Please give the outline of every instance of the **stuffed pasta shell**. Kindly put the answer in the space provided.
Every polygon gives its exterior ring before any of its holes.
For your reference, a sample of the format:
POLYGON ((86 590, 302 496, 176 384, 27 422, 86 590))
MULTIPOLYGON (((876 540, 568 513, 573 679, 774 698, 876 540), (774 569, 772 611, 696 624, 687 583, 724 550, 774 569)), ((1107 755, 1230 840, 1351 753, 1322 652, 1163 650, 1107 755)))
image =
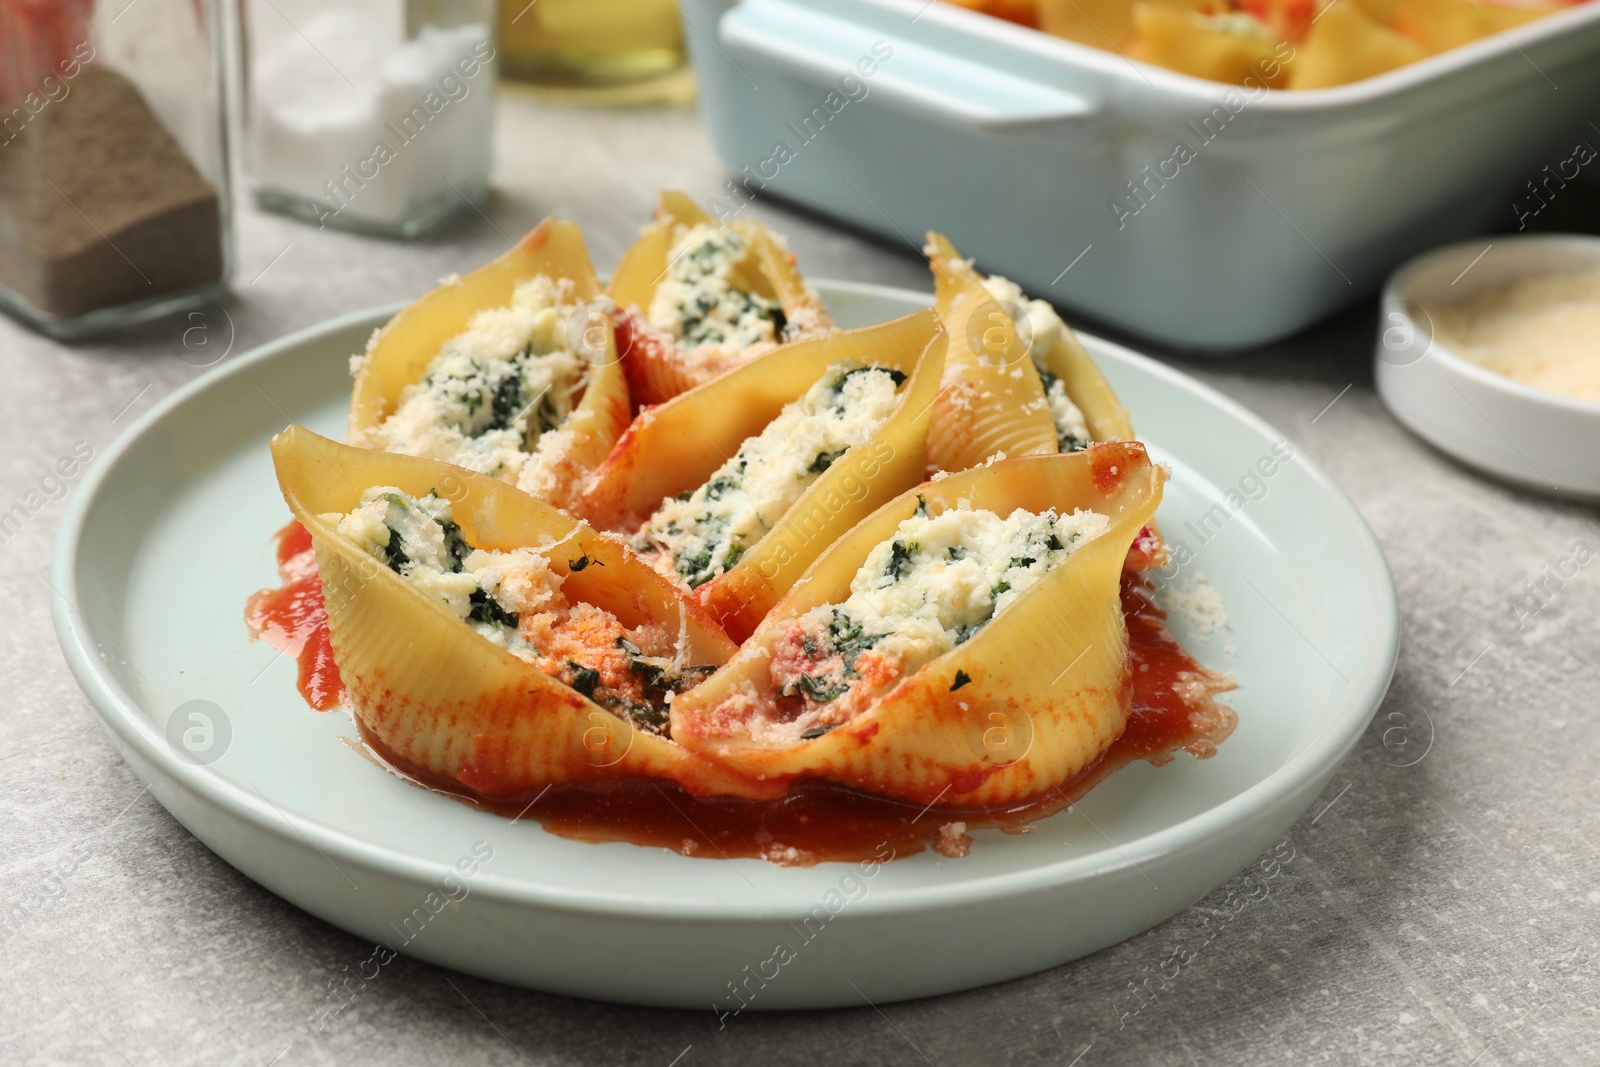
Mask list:
POLYGON ((1084 772, 1124 730, 1130 706, 1126 632, 1120 598, 1122 559, 1160 502, 1163 474, 1138 443, 1113 443, 1074 452, 1004 460, 922 484, 883 506, 826 551, 720 671, 672 704, 672 732, 678 743, 713 756, 729 768, 772 782, 817 777, 920 804, 999 806, 1034 798, 1084 772))
POLYGON ((786 345, 640 415, 594 478, 578 509, 590 521, 628 538, 636 552, 693 595, 736 640, 745 636, 823 548, 875 508, 921 479, 926 435, 942 370, 945 338, 932 311, 921 311, 886 324, 786 345))
MULTIPOLYGON (((941 233, 929 232, 926 250, 935 279, 937 308, 952 336, 943 382, 928 440, 929 472, 964 470, 1002 452, 1009 456, 1081 450, 1093 443, 1135 440, 1130 414, 1077 337, 1047 301, 1030 298, 1017 284, 999 275, 982 276, 941 233)), ((1167 551, 1154 525, 1136 538, 1128 560, 1129 569, 1141 570, 1164 564, 1167 551)))
POLYGON ((679 748, 667 736, 669 702, 724 664, 736 648, 696 604, 615 541, 499 481, 438 462, 350 448, 293 426, 271 442, 283 498, 310 534, 324 593, 331 646, 352 710, 369 737, 401 764, 492 798, 518 796, 553 784, 627 775, 671 779, 695 794, 771 795, 772 789, 679 748))
POLYGON ((939 233, 929 232, 926 250, 935 279, 937 307, 953 338, 943 388, 936 410, 937 431, 929 437, 929 459, 932 469, 959 470, 981 463, 1002 450, 1009 456, 1078 450, 1096 442, 1134 439, 1129 414, 1075 336, 1046 301, 1029 298, 1016 284, 1000 276, 983 276, 939 233))
POLYGON ((619 346, 637 404, 657 404, 714 378, 778 344, 828 333, 832 325, 816 294, 802 278, 783 239, 753 219, 716 223, 682 192, 664 191, 655 219, 619 261, 608 291, 623 312, 619 327, 619 346))
POLYGON ((463 278, 449 280, 394 316, 357 360, 348 440, 355 445, 452 463, 511 484, 558 507, 567 507, 587 474, 607 455, 630 418, 630 399, 616 350, 612 318, 575 223, 547 218, 502 257, 463 278))

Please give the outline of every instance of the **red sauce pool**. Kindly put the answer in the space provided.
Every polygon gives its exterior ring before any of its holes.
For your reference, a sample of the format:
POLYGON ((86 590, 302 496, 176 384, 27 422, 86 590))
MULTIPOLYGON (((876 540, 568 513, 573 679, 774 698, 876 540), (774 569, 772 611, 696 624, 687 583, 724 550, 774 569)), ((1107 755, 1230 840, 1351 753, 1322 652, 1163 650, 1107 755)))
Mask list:
MULTIPOLYGON (((362 730, 367 747, 383 764, 415 783, 484 810, 536 821, 552 834, 589 842, 630 842, 703 858, 762 857, 779 863, 806 865, 824 861, 877 862, 915 853, 931 846, 948 855, 965 854, 967 838, 950 824, 963 822, 965 831, 991 827, 1014 833, 1030 832, 1030 824, 1071 805, 1112 772, 1140 758, 1161 766, 1183 749, 1204 758, 1232 731, 1236 720, 1232 711, 1211 698, 1231 685, 1193 660, 1170 635, 1147 578, 1125 573, 1122 596, 1130 643, 1132 712, 1125 733, 1084 773, 1038 798, 1004 808, 924 808, 822 782, 798 782, 784 798, 768 801, 692 796, 674 782, 633 778, 553 787, 516 797, 485 797, 405 763, 362 730)), ((344 692, 329 647, 320 586, 304 529, 294 522, 278 534, 282 587, 253 596, 246 617, 255 632, 300 659, 300 690, 312 707, 325 711, 339 705, 344 692)))
POLYGON ((313 710, 328 711, 340 707, 345 691, 331 648, 323 592, 308 531, 295 520, 276 533, 277 562, 282 585, 253 594, 246 606, 246 621, 254 635, 265 639, 282 653, 296 657, 299 668, 299 691, 313 710))

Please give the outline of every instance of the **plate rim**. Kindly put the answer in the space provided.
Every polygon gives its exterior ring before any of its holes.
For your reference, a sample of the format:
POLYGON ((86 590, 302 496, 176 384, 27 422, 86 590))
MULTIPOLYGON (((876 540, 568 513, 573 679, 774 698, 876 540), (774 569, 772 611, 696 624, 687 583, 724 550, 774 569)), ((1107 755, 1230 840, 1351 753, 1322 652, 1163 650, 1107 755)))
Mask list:
MULTIPOLYGON (((338 315, 258 346, 184 384, 134 421, 105 449, 69 503, 56 535, 50 569, 52 621, 67 664, 107 729, 152 768, 228 815, 293 845, 303 842, 408 881, 432 881, 446 864, 376 844, 351 831, 285 810, 208 768, 181 761, 167 748, 154 723, 101 660, 88 631, 94 626, 78 607, 76 573, 88 518, 120 461, 145 435, 194 398, 297 347, 358 324, 380 322, 406 304, 399 301, 338 315)), ((1342 761, 1378 710, 1396 667, 1399 644, 1398 600, 1390 569, 1375 534, 1352 500, 1322 467, 1298 449, 1293 459, 1345 520, 1381 609, 1370 655, 1329 726, 1262 779, 1216 806, 1102 852, 956 883, 898 887, 867 895, 853 909, 860 915, 906 914, 967 905, 979 898, 1000 900, 1113 876, 1203 843, 1290 798, 1296 789, 1342 761)), ((608 917, 667 917, 719 923, 781 921, 796 914, 794 904, 759 894, 747 901, 639 897, 597 886, 572 889, 486 872, 474 880, 474 893, 504 903, 608 917)), ((1098 360, 1103 353, 1192 395, 1272 440, 1287 438, 1269 423, 1220 391, 1149 356, 1091 334, 1077 333, 1098 360)), ((823 294, 880 297, 911 305, 931 306, 931 294, 890 286, 816 278, 812 284, 823 294)))

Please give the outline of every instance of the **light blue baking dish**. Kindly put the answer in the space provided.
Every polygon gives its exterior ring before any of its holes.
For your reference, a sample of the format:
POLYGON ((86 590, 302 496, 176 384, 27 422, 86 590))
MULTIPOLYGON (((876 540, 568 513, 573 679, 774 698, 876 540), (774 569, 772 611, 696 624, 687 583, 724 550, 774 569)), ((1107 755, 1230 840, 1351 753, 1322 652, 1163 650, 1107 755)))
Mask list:
POLYGON ((1174 346, 1222 351, 1281 338, 1374 291, 1390 268, 1422 250, 1476 233, 1516 226, 1531 181, 1545 182, 1582 141, 1600 142, 1588 119, 1600 101, 1600 3, 1592 3, 1364 82, 1310 92, 1246 91, 1181 75, 929 0, 681 0, 686 34, 712 142, 736 177, 731 186, 698 191, 714 214, 737 212, 751 197, 780 196, 913 246, 930 227, 946 232, 967 255, 1071 310, 1174 346))

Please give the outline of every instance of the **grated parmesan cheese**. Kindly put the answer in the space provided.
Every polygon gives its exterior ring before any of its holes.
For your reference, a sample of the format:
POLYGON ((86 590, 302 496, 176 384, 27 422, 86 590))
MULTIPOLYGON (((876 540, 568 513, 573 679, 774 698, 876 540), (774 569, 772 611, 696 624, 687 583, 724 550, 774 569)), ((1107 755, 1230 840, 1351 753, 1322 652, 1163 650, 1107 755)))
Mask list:
POLYGON ((1455 304, 1420 304, 1421 309, 1432 323, 1434 337, 1453 352, 1489 370, 1532 387, 1585 400, 1600 401, 1600 270, 1551 274, 1527 278, 1503 286, 1482 290, 1455 304))
POLYGON ((687 352, 709 345, 735 349, 782 340, 784 316, 779 302, 734 285, 734 274, 750 250, 745 239, 734 230, 709 224, 701 224, 681 230, 671 249, 665 278, 658 284, 646 314, 650 324, 674 337, 687 352))
POLYGON ((571 282, 540 276, 518 284, 509 305, 478 311, 465 331, 444 343, 419 380, 402 390, 395 411, 379 425, 350 436, 353 444, 452 463, 520 486, 531 493, 548 493, 556 482, 553 473, 571 448, 570 418, 587 382, 589 365, 568 345, 566 323, 574 309, 571 282))
POLYGON ((1228 626, 1228 616, 1220 594, 1209 583, 1205 573, 1195 572, 1187 584, 1168 583, 1162 590, 1162 599, 1167 610, 1180 616, 1195 636, 1205 636, 1228 626))

